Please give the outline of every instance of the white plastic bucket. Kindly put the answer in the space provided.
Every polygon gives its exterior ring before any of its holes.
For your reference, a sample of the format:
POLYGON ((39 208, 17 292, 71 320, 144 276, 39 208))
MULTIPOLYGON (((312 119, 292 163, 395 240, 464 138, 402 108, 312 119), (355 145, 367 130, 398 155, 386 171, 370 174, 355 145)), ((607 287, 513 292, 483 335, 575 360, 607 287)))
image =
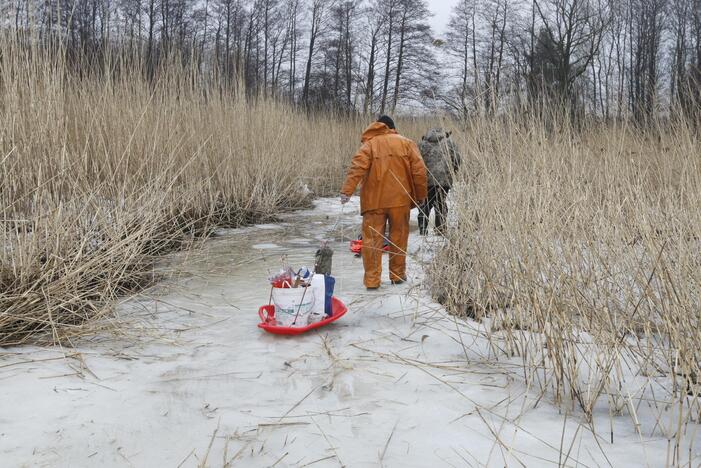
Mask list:
POLYGON ((275 306, 275 318, 279 325, 284 327, 297 326, 303 327, 307 325, 309 314, 313 311, 315 300, 315 295, 312 287, 305 288, 302 287, 298 288, 273 288, 272 299, 275 306))

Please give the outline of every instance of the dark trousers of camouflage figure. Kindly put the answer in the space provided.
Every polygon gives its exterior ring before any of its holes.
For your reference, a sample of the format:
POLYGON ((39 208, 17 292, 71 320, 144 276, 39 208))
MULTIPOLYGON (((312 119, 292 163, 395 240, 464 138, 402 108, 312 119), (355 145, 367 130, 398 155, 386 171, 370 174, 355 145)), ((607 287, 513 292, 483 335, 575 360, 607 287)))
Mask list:
POLYGON ((420 208, 418 218, 420 233, 422 235, 428 235, 429 220, 431 211, 435 210, 435 228, 437 233, 441 235, 445 235, 445 227, 448 210, 447 203, 447 198, 450 187, 432 186, 428 188, 428 195, 426 201, 420 208))

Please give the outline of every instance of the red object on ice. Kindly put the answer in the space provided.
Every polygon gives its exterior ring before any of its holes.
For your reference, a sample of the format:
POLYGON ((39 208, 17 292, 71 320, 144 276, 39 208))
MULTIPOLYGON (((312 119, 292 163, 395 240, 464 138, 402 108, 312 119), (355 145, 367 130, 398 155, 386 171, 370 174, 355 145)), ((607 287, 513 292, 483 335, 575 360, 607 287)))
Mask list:
POLYGON ((360 255, 362 248, 362 240, 351 240, 350 243, 350 249, 352 253, 360 255))
POLYGON ((331 323, 342 317, 347 311, 345 304, 335 297, 332 297, 332 305, 333 315, 323 320, 304 327, 284 327, 276 325, 276 321, 274 316, 275 310, 275 305, 267 305, 260 307, 258 312, 261 322, 257 326, 269 333, 280 335, 299 335, 314 329, 322 327, 331 323))
MULTIPOLYGON (((350 251, 356 255, 360 255, 361 254, 362 246, 363 242, 361 238, 357 240, 351 240, 350 243, 350 251)), ((389 250, 389 245, 384 245, 383 250, 386 252, 390 251, 389 250)))

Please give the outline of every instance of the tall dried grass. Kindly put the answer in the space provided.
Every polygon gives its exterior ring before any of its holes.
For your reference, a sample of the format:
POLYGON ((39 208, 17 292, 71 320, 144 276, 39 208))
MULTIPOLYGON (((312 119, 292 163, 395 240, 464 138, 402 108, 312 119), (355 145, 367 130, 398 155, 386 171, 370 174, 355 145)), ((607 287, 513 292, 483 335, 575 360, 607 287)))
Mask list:
POLYGON ((114 62, 115 73, 81 75, 71 71, 64 61, 65 54, 23 44, 6 37, 0 40, 0 281, 0 346, 16 345, 31 340, 62 342, 85 330, 85 324, 109 311, 110 300, 150 283, 154 256, 185 246, 219 226, 233 226, 268 219, 281 210, 296 208, 310 202, 305 186, 317 195, 337 190, 344 160, 357 145, 360 123, 316 119, 269 100, 252 100, 241 97, 243 93, 222 91, 215 78, 204 84, 190 71, 174 63, 160 70, 156 82, 147 81, 138 66, 114 62))
POLYGON ((701 333, 699 329, 701 298, 701 143, 693 130, 680 123, 644 132, 623 125, 595 126, 578 132, 565 128, 552 132, 531 123, 479 121, 457 137, 467 159, 453 194, 453 220, 446 246, 437 255, 430 275, 435 296, 455 314, 477 318, 497 355, 520 362, 527 383, 548 392, 567 409, 578 410, 591 420, 597 412, 628 412, 636 422, 636 429, 665 435, 670 441, 670 464, 680 463, 682 440, 688 422, 700 420, 701 333), (652 410, 652 420, 635 412, 652 410), (642 429, 639 420, 658 421, 642 429))

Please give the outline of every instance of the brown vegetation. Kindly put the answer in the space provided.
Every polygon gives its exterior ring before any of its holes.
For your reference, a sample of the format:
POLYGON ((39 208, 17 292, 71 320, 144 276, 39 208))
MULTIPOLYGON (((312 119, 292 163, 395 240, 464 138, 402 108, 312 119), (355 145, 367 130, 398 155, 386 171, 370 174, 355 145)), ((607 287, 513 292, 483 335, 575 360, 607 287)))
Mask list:
POLYGON ((302 206, 310 201, 304 185, 316 194, 335 192, 342 174, 342 161, 357 145, 360 123, 321 121, 267 100, 246 100, 235 92, 221 92, 215 82, 206 85, 196 81, 193 73, 174 64, 164 68, 153 84, 140 78, 146 74, 123 63, 114 64, 119 71, 108 78, 69 73, 59 54, 18 46, 11 40, 3 40, 0 71, 0 346, 15 345, 34 337, 59 342, 81 332, 83 323, 108 311, 111 299, 150 283, 154 256, 183 246, 210 233, 215 226, 233 226, 268 219, 278 211, 302 206))
POLYGON ((526 126, 511 122, 479 122, 458 138, 467 160, 453 197, 454 217, 447 245, 437 256, 430 275, 436 295, 455 314, 473 317, 482 322, 484 331, 497 355, 518 361, 528 384, 553 394, 555 400, 592 418, 597 404, 607 398, 610 411, 628 411, 635 420, 638 404, 656 408, 657 430, 677 443, 683 437, 681 423, 698 419, 701 335, 699 329, 701 270, 701 210, 701 148, 697 135, 683 124, 668 124, 644 133, 627 126, 593 126, 578 132, 563 128, 550 133, 532 123, 526 126), (679 407, 678 417, 667 423, 662 413, 679 407))

